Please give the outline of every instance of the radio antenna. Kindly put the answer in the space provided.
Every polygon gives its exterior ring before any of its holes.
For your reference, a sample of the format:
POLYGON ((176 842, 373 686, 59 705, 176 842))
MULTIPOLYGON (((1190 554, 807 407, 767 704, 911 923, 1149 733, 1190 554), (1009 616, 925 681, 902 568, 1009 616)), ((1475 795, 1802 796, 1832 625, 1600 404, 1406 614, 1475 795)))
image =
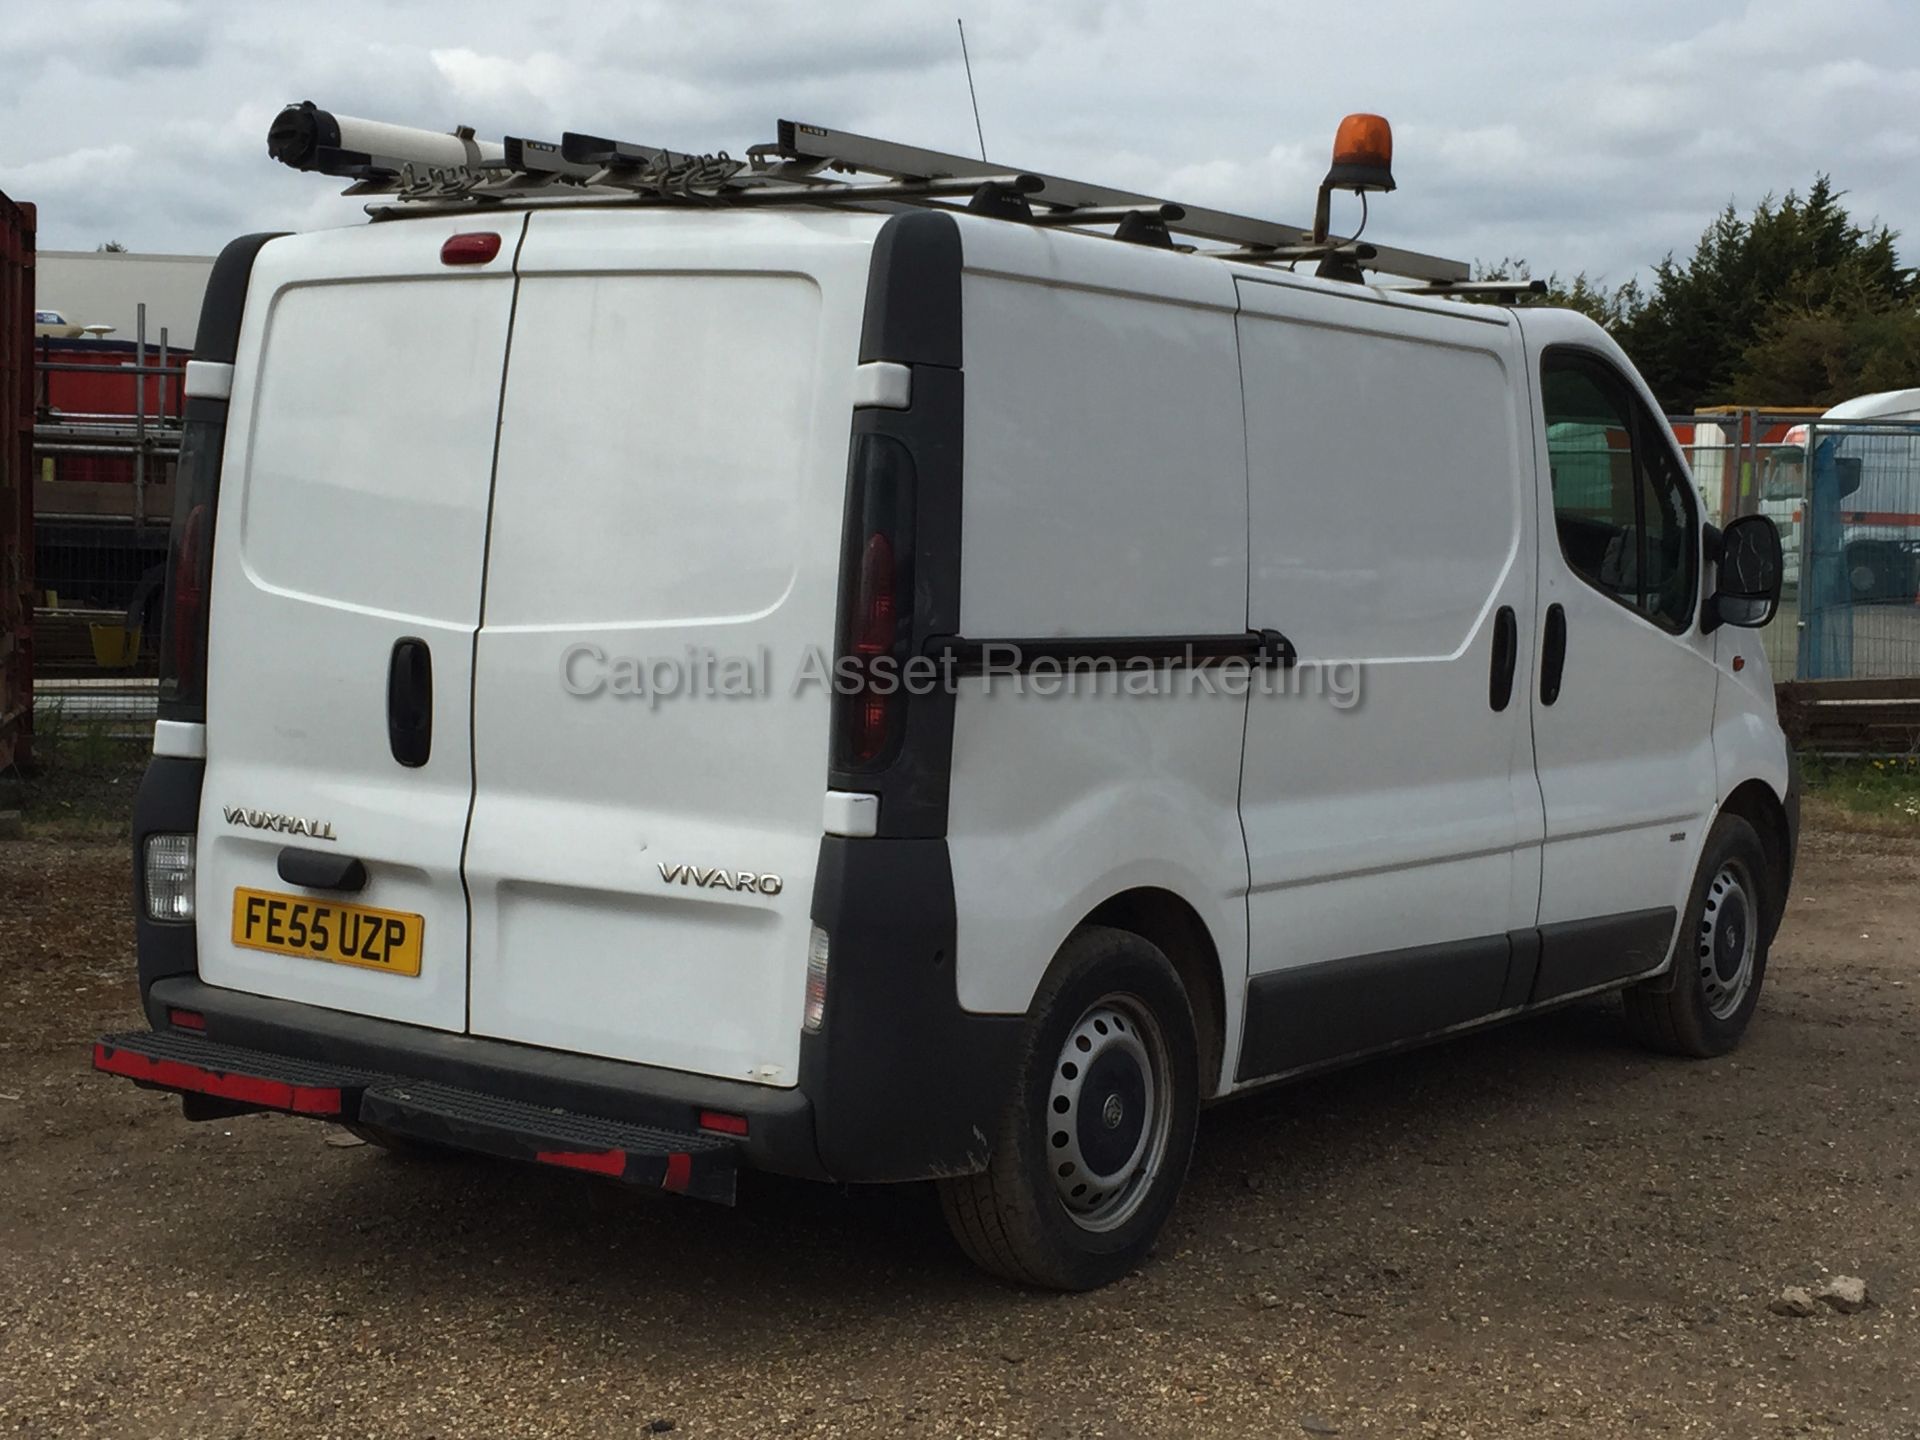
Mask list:
POLYGON ((986 149, 980 119, 980 114, 965 37, 963 20, 957 17, 956 22, 958 27, 970 97, 976 126, 976 135, 979 143, 982 162, 986 161, 986 149))

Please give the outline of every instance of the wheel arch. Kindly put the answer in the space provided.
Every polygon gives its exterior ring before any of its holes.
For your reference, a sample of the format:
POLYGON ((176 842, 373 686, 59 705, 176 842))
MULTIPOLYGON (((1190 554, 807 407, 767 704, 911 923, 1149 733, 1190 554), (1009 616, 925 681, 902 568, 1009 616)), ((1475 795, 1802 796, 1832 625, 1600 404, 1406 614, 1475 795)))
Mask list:
POLYGON ((1144 885, 1115 894, 1090 911, 1075 927, 1103 926, 1129 932, 1154 945, 1169 959, 1187 992, 1194 1010, 1202 1073, 1207 1079, 1205 1095, 1221 1093, 1226 1055, 1227 1002, 1219 949, 1202 917, 1185 899, 1166 889, 1144 885))
POLYGON ((1720 805, 1720 813, 1737 815, 1746 820, 1756 831, 1767 854, 1769 878, 1775 902, 1774 911, 1768 918, 1768 939, 1777 931, 1791 884, 1794 857, 1791 832, 1786 806, 1774 789, 1763 780, 1750 778, 1737 785, 1720 805))

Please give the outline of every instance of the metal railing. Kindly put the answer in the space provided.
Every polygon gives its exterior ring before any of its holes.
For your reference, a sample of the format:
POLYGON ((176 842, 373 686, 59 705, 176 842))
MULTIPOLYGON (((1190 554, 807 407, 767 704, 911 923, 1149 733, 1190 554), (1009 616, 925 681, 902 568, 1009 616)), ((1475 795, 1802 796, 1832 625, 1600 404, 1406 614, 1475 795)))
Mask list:
POLYGON ((1920 676, 1920 422, 1817 421, 1807 427, 1799 530, 1802 582, 1798 589, 1798 679, 1868 679, 1920 676))
POLYGON ((1783 542, 1784 582, 1780 612, 1762 635, 1775 679, 1870 679, 1920 676, 1920 422, 1879 420, 1839 421, 1793 412, 1739 410, 1669 418, 1695 479, 1706 517, 1716 525, 1746 514, 1766 514, 1777 523, 1783 542))
POLYGON ((171 509, 171 486, 181 444, 181 356, 162 327, 157 346, 148 344, 144 303, 138 307, 134 345, 102 353, 44 346, 35 361, 36 399, 33 429, 36 587, 43 601, 36 614, 36 668, 45 676, 129 677, 151 672, 158 637, 157 614, 171 509), (106 409, 127 400, 127 408, 106 409))

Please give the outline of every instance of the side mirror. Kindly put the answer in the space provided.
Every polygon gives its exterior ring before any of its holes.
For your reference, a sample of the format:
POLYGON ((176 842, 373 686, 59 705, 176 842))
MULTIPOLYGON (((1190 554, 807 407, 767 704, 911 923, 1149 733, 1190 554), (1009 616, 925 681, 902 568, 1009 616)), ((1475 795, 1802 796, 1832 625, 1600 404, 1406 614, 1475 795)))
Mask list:
POLYGON ((1849 497, 1860 489, 1863 481, 1864 462, 1862 457, 1856 456, 1838 457, 1834 462, 1838 482, 1837 493, 1840 498, 1849 497))
POLYGON ((1775 616, 1780 598, 1784 568, 1781 538, 1774 520, 1766 515, 1750 515, 1731 521, 1720 535, 1716 590, 1703 605, 1702 630, 1709 633, 1723 624, 1760 629, 1775 616))

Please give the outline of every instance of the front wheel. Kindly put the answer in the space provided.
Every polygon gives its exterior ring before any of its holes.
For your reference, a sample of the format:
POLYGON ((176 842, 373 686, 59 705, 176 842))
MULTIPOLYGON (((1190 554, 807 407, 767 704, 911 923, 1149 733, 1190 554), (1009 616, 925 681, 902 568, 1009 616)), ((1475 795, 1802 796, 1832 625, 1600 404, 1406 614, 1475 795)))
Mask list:
POLYGON ((1089 1290, 1112 1282, 1142 1262, 1173 1206, 1192 1151, 1200 1096, 1195 1023, 1185 989, 1161 950, 1133 934, 1103 927, 1086 927, 1064 944, 1033 1006, 1015 1096, 1002 1116, 987 1171, 940 1182, 943 1213, 961 1247, 981 1267, 1019 1283, 1066 1290, 1089 1290))
POLYGON ((1624 996, 1628 1025, 1641 1044, 1668 1053, 1702 1058, 1723 1055, 1739 1042, 1756 1008, 1767 965, 1768 949, 1783 897, 1773 896, 1765 848, 1751 824, 1739 815, 1722 814, 1708 835, 1669 972, 1628 989, 1624 996))

